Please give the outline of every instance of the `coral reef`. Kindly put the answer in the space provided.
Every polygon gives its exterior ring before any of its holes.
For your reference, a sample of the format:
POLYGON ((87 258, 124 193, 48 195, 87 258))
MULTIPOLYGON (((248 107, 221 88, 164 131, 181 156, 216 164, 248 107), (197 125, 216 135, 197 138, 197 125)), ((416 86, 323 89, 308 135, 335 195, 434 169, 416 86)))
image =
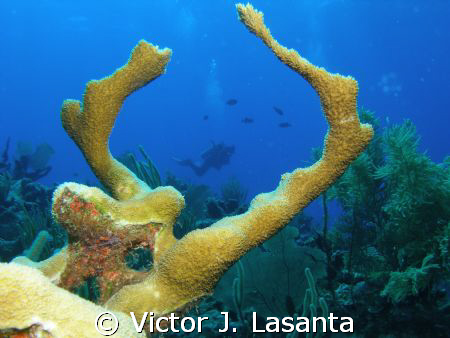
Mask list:
POLYGON ((235 178, 230 178, 228 182, 224 183, 221 187, 221 195, 220 199, 214 198, 209 198, 206 203, 206 208, 208 216, 213 220, 216 219, 220 219, 224 217, 229 216, 240 214, 244 212, 248 209, 248 205, 246 203, 247 193, 241 186, 239 181, 235 178))
MULTIPOLYGON (((301 317, 306 317, 309 313, 310 323, 319 315, 324 318, 328 318, 329 312, 328 305, 323 297, 319 297, 317 292, 316 283, 310 269, 306 267, 305 273, 308 283, 309 288, 306 290, 303 303, 303 311, 301 317), (320 309, 320 313, 318 313, 319 307, 320 309)), ((315 335, 316 338, 321 337, 324 332, 326 332, 326 328, 328 324, 323 324, 321 327, 319 324, 317 335, 315 335)), ((309 332, 307 335, 307 338, 315 336, 313 332, 309 332)))
POLYGON ((34 151, 31 143, 23 141, 18 141, 16 149, 16 156, 13 166, 9 158, 9 152, 10 138, 8 138, 0 160, 0 173, 9 172, 13 179, 18 179, 27 178, 33 181, 35 181, 47 175, 52 169, 48 163, 54 152, 53 148, 48 143, 39 144, 34 151))
POLYGON ((429 255, 424 258, 420 268, 409 267, 405 272, 391 272, 389 281, 385 288, 380 295, 388 297, 395 303, 398 303, 406 299, 406 297, 413 295, 417 295, 428 285, 430 277, 430 270, 439 268, 439 264, 429 264, 433 257, 433 255, 429 255))
POLYGON ((0 261, 8 261, 20 254, 30 246, 40 231, 47 231, 52 237, 50 241, 47 241, 47 248, 44 255, 49 251, 48 253, 64 244, 65 236, 63 229, 52 221, 50 211, 50 204, 53 189, 32 181, 28 178, 13 179, 9 172, 0 173, 0 261))
POLYGON ((44 230, 41 230, 36 237, 33 242, 30 248, 27 250, 25 252, 26 257, 33 261, 39 261, 46 245, 52 238, 48 231, 44 230))
POLYGON ((43 250, 47 256, 51 249, 62 245, 61 237, 64 237, 62 229, 53 223, 50 216, 50 203, 53 190, 35 181, 50 173, 51 167, 48 163, 54 151, 47 143, 39 144, 34 150, 29 142, 19 141, 17 145, 13 162, 9 155, 10 141, 9 137, 0 158, 0 261, 8 261, 20 254, 31 245, 39 231, 45 231, 52 235, 52 241, 45 241, 48 250, 43 250))
MULTIPOLYGON (((356 110, 357 82, 352 78, 330 73, 311 64, 296 52, 281 46, 271 35, 263 20, 263 15, 250 5, 237 5, 240 20, 272 49, 276 56, 309 82, 318 94, 329 126, 322 157, 314 165, 284 174, 276 190, 256 196, 245 213, 222 219, 206 229, 192 231, 177 241, 173 235, 173 226, 185 203, 182 195, 172 187, 158 187, 153 190, 111 155, 108 146, 108 140, 116 117, 125 98, 163 73, 170 56, 170 49, 161 50, 145 41, 139 42, 126 65, 102 80, 88 82, 82 103, 72 100, 64 101, 61 116, 64 128, 81 150, 92 170, 113 196, 109 196, 101 190, 74 183, 64 183, 54 192, 52 210, 55 219, 67 229, 69 238, 68 248, 36 266, 62 288, 75 289, 85 278, 96 277, 101 285, 100 303, 104 307, 99 307, 50 284, 43 276, 15 264, 2 264, 0 296, 8 304, 0 311, 0 329, 22 329, 38 324, 54 335, 77 332, 76 336, 93 336, 95 316, 106 308, 121 316, 133 311, 138 319, 147 311, 155 312, 156 317, 171 313, 182 313, 192 304, 211 293, 222 274, 243 255, 278 232, 303 208, 333 183, 368 144, 373 134, 371 126, 360 123, 356 110), (153 268, 148 272, 134 271, 124 265, 124 253, 137 248, 146 248, 153 253, 153 268), (66 322, 75 318, 63 311, 69 306, 78 313, 75 329, 66 322), (31 276, 37 281, 30 284, 31 276), (11 289, 20 290, 19 295, 11 289)), ((130 320, 122 319, 119 334, 130 337, 130 320)))
POLYGON ((325 258, 322 252, 317 249, 298 245, 295 240, 299 234, 298 229, 289 225, 258 247, 253 249, 240 259, 239 263, 229 270, 220 281, 215 290, 215 297, 231 308, 235 302, 235 294, 229 292, 230 286, 237 279, 242 287, 240 306, 240 312, 247 313, 254 311, 263 318, 271 316, 283 317, 292 316, 296 313, 301 313, 304 295, 309 286, 304 271, 308 266, 316 278, 323 278, 325 274, 325 258))
POLYGON ((369 111, 361 109, 359 113, 362 121, 368 122, 375 127, 375 136, 367 148, 351 165, 327 193, 328 198, 337 200, 343 211, 335 227, 330 231, 325 245, 323 235, 316 243, 320 249, 329 248, 333 257, 341 257, 340 263, 330 260, 327 270, 337 272, 329 275, 327 289, 333 297, 330 307, 339 307, 341 313, 346 313, 355 320, 357 331, 363 334, 383 335, 390 334, 415 336, 420 335, 424 336, 442 329, 442 324, 450 319, 448 309, 450 303, 449 282, 448 248, 450 209, 450 181, 449 158, 440 164, 433 163, 426 155, 418 151, 419 138, 411 121, 407 120, 399 125, 390 125, 382 131, 378 119, 369 111))
POLYGON ((143 181, 152 189, 154 189, 162 185, 161 178, 159 172, 155 166, 142 146, 137 147, 138 148, 145 161, 138 161, 134 153, 129 152, 123 155, 118 160, 123 164, 135 174, 139 179, 143 181))

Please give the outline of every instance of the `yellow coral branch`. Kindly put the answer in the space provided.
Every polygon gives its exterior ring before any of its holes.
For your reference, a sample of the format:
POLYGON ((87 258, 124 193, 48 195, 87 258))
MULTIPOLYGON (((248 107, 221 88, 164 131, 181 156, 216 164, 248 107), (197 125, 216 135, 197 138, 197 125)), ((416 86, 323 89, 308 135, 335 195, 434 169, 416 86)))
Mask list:
POLYGON ((330 125, 330 129, 325 139, 325 149, 322 158, 312 166, 283 175, 276 191, 256 196, 245 214, 225 218, 208 228, 191 232, 173 245, 158 261, 152 274, 144 282, 125 287, 112 297, 106 306, 125 312, 132 311, 141 312, 145 311, 145 305, 139 299, 148 299, 156 313, 164 313, 173 311, 192 301, 210 293, 223 272, 249 250, 270 237, 283 227, 303 208, 333 183, 368 144, 374 133, 369 125, 360 124, 356 108, 357 83, 353 78, 329 73, 324 69, 314 66, 294 51, 281 46, 271 35, 264 23, 262 13, 257 11, 250 5, 237 5, 239 16, 242 22, 268 45, 280 59, 307 80, 319 94, 326 117, 330 125))
POLYGON ((18 264, 27 266, 32 267, 41 271, 48 279, 54 283, 58 283, 62 274, 66 267, 67 261, 67 245, 57 253, 50 257, 45 260, 39 262, 35 262, 31 260, 25 256, 18 256, 11 261, 18 264))
MULTIPOLYGON (((368 144, 373 134, 372 127, 360 123, 356 110, 357 82, 352 78, 330 73, 313 65, 294 51, 281 46, 271 35, 263 20, 263 15, 251 6, 238 4, 239 19, 270 48, 278 58, 307 80, 317 92, 330 127, 325 139, 324 151, 320 160, 310 167, 298 169, 283 175, 276 191, 255 196, 246 214, 224 218, 209 228, 193 231, 177 241, 173 236, 172 227, 184 203, 183 196, 173 188, 163 187, 152 190, 112 157, 108 148, 108 139, 117 114, 125 97, 163 72, 170 55, 168 50, 162 51, 142 41, 134 50, 128 63, 108 78, 88 83, 81 111, 80 102, 66 101, 62 109, 63 126, 80 148, 94 172, 118 200, 113 199, 99 190, 72 183, 63 184, 54 193, 52 211, 56 219, 69 230, 69 259, 61 259, 66 265, 61 279, 71 286, 79 276, 98 276, 103 282, 115 277, 117 291, 105 304, 106 308, 125 313, 134 312, 137 318, 151 310, 156 316, 182 310, 201 297, 210 293, 223 273, 245 253, 273 235, 283 227, 303 208, 333 183, 368 144), (130 248, 143 245, 152 248, 154 243, 154 266, 138 283, 126 276, 117 276, 114 263, 130 248), (92 265, 102 262, 107 266, 86 266, 76 260, 79 256, 92 265), (147 238, 135 241, 146 228, 149 232, 147 238)), ((122 260, 122 273, 127 273, 122 260)), ((26 291, 31 286, 23 284, 26 291)))
MULTIPOLYGON (((103 337, 95 328, 95 318, 107 310, 54 285, 36 269, 12 263, 8 264, 0 263, 0 297, 2 304, 0 308, 0 331, 9 328, 25 331, 34 325, 41 335, 24 335, 22 336, 57 337, 103 337)), ((114 337, 145 337, 145 333, 140 334, 136 332, 131 318, 126 314, 115 312, 114 314, 120 323, 118 330, 114 337)), ((106 322, 106 326, 111 324, 106 322)))
POLYGON ((93 80, 88 83, 84 95, 82 109, 80 102, 75 100, 65 100, 62 107, 61 114, 62 123, 67 132, 80 148, 92 170, 104 185, 110 190, 114 197, 120 200, 126 200, 144 193, 148 192, 149 188, 124 166, 112 157, 109 150, 108 142, 115 120, 126 97, 136 90, 144 86, 165 72, 166 66, 170 59, 171 50, 167 49, 160 50, 142 39, 134 49, 127 64, 119 69, 112 75, 97 81, 93 80))

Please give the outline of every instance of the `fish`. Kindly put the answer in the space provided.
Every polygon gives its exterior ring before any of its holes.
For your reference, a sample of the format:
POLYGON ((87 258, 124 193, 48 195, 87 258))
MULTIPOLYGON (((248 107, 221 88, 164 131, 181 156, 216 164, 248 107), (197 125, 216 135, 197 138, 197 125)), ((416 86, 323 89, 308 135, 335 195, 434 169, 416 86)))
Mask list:
POLYGON ((279 115, 284 115, 284 114, 283 110, 275 106, 273 106, 274 111, 279 115))
POLYGON ((235 99, 230 99, 226 101, 226 104, 232 106, 236 105, 238 101, 235 99))
POLYGON ((203 118, 204 121, 208 120, 209 116, 208 115, 204 115, 203 118))
POLYGON ((247 124, 252 123, 254 122, 253 118, 247 117, 245 117, 245 118, 241 120, 241 122, 247 124))
POLYGON ((292 125, 288 122, 283 122, 279 124, 279 127, 284 128, 292 127, 290 126, 292 125))

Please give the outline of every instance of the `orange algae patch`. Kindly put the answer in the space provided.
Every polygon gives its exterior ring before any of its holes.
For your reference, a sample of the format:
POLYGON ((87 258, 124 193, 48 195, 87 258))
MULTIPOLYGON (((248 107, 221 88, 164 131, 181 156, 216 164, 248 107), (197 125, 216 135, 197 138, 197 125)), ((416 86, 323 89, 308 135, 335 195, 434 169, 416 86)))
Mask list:
POLYGON ((141 248, 148 248, 153 254, 157 234, 161 230, 162 224, 156 223, 122 225, 118 226, 110 216, 100 212, 93 203, 88 201, 66 188, 59 198, 53 203, 53 211, 58 217, 58 221, 67 229, 69 236, 69 241, 67 266, 58 285, 64 288, 70 290, 82 285, 88 278, 95 277, 98 284, 100 295, 99 303, 103 303, 125 285, 132 284, 142 281, 149 273, 133 270, 127 266, 125 259, 130 250, 141 248))

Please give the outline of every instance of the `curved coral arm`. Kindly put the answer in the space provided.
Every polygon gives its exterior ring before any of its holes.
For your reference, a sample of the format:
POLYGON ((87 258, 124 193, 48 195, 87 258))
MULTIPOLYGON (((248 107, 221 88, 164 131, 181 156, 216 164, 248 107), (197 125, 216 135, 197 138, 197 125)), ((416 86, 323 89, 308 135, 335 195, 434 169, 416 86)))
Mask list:
MULTIPOLYGON (((1 301, 0 312, 0 337, 104 337, 96 330, 95 321, 96 317, 105 312, 105 308, 99 306, 52 284, 50 280, 37 270, 33 268, 13 263, 8 264, 0 263, 0 297, 1 301)), ((114 337, 128 338, 133 337, 146 337, 145 333, 138 334, 134 327, 132 319, 127 314, 116 312, 114 314, 120 323, 118 330, 114 337)))
POLYGON ((109 150, 108 142, 115 120, 126 97, 138 89, 144 86, 164 73, 171 56, 171 50, 166 48, 162 50, 142 40, 134 49, 127 64, 120 68, 113 74, 100 80, 93 80, 88 83, 83 98, 83 104, 75 100, 65 100, 61 110, 61 117, 64 128, 81 150, 94 173, 99 179, 110 191, 117 200, 127 200, 147 192, 149 188, 124 166, 112 157, 109 150))
POLYGON ((17 256, 10 262, 22 265, 27 266, 40 270, 44 276, 54 283, 58 283, 62 273, 66 267, 67 261, 67 246, 65 246, 57 253, 50 257, 45 260, 39 262, 35 262, 31 260, 25 256, 17 256))
POLYGON ((318 94, 327 120, 330 127, 325 140, 325 147, 321 159, 310 167, 297 169, 291 173, 284 174, 276 190, 272 192, 256 196, 251 203, 249 210, 241 215, 224 218, 209 228, 193 231, 177 242, 163 254, 155 265, 153 273, 142 283, 126 286, 113 296, 106 305, 111 308, 126 312, 132 311, 141 312, 146 311, 147 304, 151 304, 153 310, 160 314, 174 311, 206 294, 210 293, 224 271, 248 251, 273 235, 283 227, 303 208, 333 183, 368 144, 374 134, 371 126, 360 123, 357 112, 356 100, 358 89, 357 82, 351 77, 344 77, 338 74, 330 74, 325 69, 314 66, 295 51, 283 47, 272 37, 268 28, 264 25, 262 13, 257 11, 250 5, 238 4, 237 8, 240 20, 268 46, 282 62, 286 64, 308 81, 318 94))

